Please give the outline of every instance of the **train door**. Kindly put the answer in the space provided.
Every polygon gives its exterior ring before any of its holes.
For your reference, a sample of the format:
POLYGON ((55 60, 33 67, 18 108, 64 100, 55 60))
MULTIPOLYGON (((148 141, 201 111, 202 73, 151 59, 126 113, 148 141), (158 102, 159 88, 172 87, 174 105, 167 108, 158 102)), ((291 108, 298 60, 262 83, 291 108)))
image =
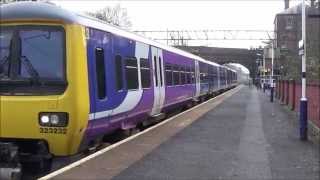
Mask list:
POLYGON ((107 110, 110 106, 111 101, 108 101, 108 96, 107 76, 108 68, 111 68, 108 64, 108 59, 111 59, 112 55, 111 54, 111 37, 109 33, 91 29, 90 32, 90 38, 87 43, 87 50, 89 62, 89 71, 90 77, 89 81, 90 87, 90 119, 105 119, 109 116, 111 111, 107 110))
POLYGON ((220 89, 221 87, 221 75, 220 70, 221 72, 221 67, 217 67, 217 88, 220 89))
POLYGON ((211 93, 213 90, 214 85, 213 72, 213 66, 212 65, 208 65, 208 72, 209 86, 209 92, 211 93))
POLYGON ((200 73, 199 66, 199 62, 195 60, 195 78, 196 88, 196 92, 195 97, 199 97, 200 95, 200 73))
POLYGON ((154 97, 154 102, 152 110, 151 115, 156 115, 161 113, 161 110, 163 106, 165 97, 165 89, 164 76, 163 59, 162 50, 158 48, 154 47, 152 47, 151 50, 152 63, 153 71, 153 77, 154 97))
POLYGON ((1 101, 2 98, 0 94, 0 136, 1 138, 1 133, 2 129, 1 128, 2 114, 2 99, 1 101))
POLYGON ((228 85, 228 74, 227 69, 224 70, 225 82, 225 89, 228 85))

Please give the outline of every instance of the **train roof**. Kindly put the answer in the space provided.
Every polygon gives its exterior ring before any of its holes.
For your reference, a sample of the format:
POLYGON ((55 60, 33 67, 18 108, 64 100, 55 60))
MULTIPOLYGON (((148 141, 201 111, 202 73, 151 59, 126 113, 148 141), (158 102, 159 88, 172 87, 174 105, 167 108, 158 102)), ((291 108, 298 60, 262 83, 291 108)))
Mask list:
POLYGON ((234 72, 235 74, 236 72, 236 71, 228 66, 226 65, 220 65, 230 71, 234 72))
POLYGON ((168 51, 176 53, 189 58, 193 59, 216 66, 222 67, 220 65, 214 62, 206 60, 200 57, 195 55, 176 48, 159 43, 139 35, 122 29, 95 18, 79 14, 63 9, 55 5, 47 3, 37 2, 18 2, 14 3, 11 3, 0 6, 0 14, 1 20, 21 20, 38 19, 43 20, 47 19, 65 22, 66 23, 73 23, 80 24, 85 26, 107 31, 114 34, 125 37, 130 39, 148 44, 168 51))

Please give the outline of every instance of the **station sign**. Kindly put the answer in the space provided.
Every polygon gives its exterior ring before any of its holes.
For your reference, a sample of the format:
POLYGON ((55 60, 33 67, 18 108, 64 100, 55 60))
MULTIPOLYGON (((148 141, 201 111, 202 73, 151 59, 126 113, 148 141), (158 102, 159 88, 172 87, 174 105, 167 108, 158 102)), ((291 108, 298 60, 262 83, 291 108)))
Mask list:
POLYGON ((299 43, 299 54, 300 56, 304 55, 304 45, 303 40, 300 40, 299 43))

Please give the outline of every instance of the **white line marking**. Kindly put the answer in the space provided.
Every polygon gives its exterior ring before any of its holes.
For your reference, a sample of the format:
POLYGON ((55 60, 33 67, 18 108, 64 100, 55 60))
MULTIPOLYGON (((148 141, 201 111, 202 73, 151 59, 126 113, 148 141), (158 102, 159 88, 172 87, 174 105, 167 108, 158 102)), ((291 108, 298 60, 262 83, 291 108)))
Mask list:
POLYGON ((108 151, 112 150, 112 149, 117 147, 142 135, 153 130, 162 125, 180 116, 197 108, 210 102, 211 102, 217 98, 226 94, 234 92, 240 89, 243 86, 238 86, 237 88, 230 90, 232 91, 227 91, 209 100, 194 107, 176 115, 168 119, 163 121, 158 124, 147 129, 139 133, 129 137, 119 142, 109 146, 99 151, 75 162, 58 170, 51 173, 45 176, 38 179, 39 180, 47 180, 52 178, 80 165, 98 156, 103 154, 108 151))

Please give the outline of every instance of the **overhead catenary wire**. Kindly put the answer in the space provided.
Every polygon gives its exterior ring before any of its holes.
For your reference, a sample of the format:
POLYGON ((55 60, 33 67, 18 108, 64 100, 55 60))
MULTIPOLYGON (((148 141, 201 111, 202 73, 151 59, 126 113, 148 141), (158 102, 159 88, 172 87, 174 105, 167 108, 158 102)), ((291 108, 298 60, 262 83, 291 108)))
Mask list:
MULTIPOLYGON (((188 41, 207 41, 205 42, 214 41, 272 41, 277 40, 276 37, 277 31, 272 30, 254 29, 195 29, 190 29, 170 30, 138 30, 132 31, 138 34, 142 34, 147 37, 153 40, 158 41, 165 41, 167 45, 188 45, 188 41)), ((281 39, 281 41, 296 41, 296 39, 281 39)))

